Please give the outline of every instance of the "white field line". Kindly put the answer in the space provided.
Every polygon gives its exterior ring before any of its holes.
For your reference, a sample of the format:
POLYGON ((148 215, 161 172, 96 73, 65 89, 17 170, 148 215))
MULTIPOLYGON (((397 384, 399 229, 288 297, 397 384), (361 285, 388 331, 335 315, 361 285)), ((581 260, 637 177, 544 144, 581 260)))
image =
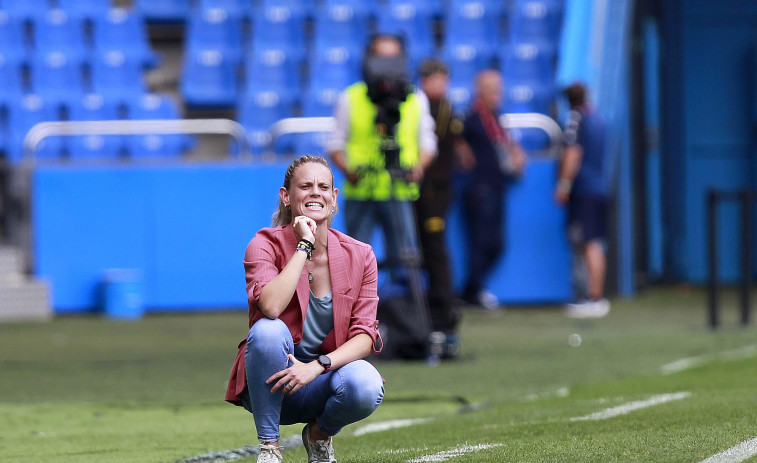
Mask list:
POLYGON ((740 348, 713 354, 708 354, 680 359, 663 365, 660 369, 663 374, 668 375, 692 368, 706 363, 720 359, 728 360, 746 358, 757 355, 757 345, 748 345, 740 348))
POLYGON ((757 437, 748 441, 743 442, 735 446, 720 453, 714 455, 702 461, 701 463, 739 463, 748 459, 757 454, 757 437))
POLYGON ((569 421, 582 421, 601 420, 610 418, 629 413, 633 411, 658 405, 672 401, 679 400, 689 397, 692 394, 689 392, 676 392, 678 393, 663 394, 657 395, 645 400, 629 402, 615 407, 608 408, 604 410, 580 417, 573 417, 569 421))
POLYGON ((570 394, 570 389, 566 387, 562 387, 552 391, 545 392, 539 393, 526 395, 522 400, 529 401, 534 401, 539 400, 545 398, 557 397, 561 398, 566 397, 570 394))
POLYGON ((435 454, 423 456, 407 460, 407 463, 417 463, 442 462, 469 453, 471 453, 490 448, 502 446, 504 444, 498 443, 492 444, 464 445, 460 445, 450 450, 439 452, 435 454))
POLYGON ((428 422, 433 420, 433 418, 418 418, 414 419, 400 419, 381 422, 371 423, 363 426, 357 429, 352 433, 356 436, 359 436, 371 433, 379 432, 397 428, 407 427, 428 422))

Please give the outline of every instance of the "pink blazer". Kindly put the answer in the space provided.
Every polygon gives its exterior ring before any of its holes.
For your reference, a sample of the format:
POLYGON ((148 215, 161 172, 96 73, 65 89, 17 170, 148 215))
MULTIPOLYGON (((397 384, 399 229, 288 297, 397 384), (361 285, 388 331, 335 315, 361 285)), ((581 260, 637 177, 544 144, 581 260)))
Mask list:
MULTIPOLYGON (((377 307, 378 303, 377 286, 378 271, 375 256, 370 246, 333 229, 328 230, 328 253, 332 292, 334 327, 322 344, 323 352, 331 352, 359 333, 365 333, 371 336, 375 346, 378 335, 377 307)), ((297 240, 292 225, 261 229, 247 246, 244 261, 249 310, 249 327, 265 316, 256 306, 263 287, 278 275, 296 251, 297 240)), ((289 328, 295 344, 299 344, 302 339, 303 324, 308 308, 310 290, 306 271, 304 267, 290 304, 279 317, 289 328)), ((246 387, 245 355, 246 338, 239 343, 238 350, 231 373, 225 400, 241 406, 239 396, 246 387)))

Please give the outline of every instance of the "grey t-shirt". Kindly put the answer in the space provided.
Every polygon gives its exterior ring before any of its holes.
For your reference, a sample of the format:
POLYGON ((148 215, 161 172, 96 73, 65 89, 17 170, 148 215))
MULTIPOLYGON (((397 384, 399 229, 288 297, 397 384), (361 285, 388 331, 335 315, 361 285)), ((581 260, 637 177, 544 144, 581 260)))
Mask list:
POLYGON ((295 345, 294 354, 297 359, 304 362, 313 360, 322 354, 320 347, 329 332, 334 329, 332 295, 331 290, 326 296, 319 298, 315 297, 311 290, 310 294, 307 314, 304 321, 302 341, 297 345, 295 345))

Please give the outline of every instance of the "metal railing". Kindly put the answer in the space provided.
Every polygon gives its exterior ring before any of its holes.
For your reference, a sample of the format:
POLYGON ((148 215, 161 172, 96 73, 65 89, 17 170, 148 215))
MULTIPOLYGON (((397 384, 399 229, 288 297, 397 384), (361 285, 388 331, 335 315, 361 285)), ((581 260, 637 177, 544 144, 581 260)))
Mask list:
POLYGON ((239 122, 229 119, 161 119, 157 120, 114 120, 92 121, 60 121, 39 123, 33 126, 26 135, 23 142, 23 156, 22 161, 33 164, 36 159, 36 149, 40 142, 46 138, 54 136, 109 135, 167 135, 171 134, 204 135, 227 135, 233 138, 239 144, 241 157, 252 157, 245 129, 239 122))
MULTIPOLYGON (((553 119, 543 114, 535 113, 509 113, 501 115, 500 122, 503 126, 509 129, 540 129, 548 135, 550 143, 547 153, 553 157, 557 157, 562 139, 562 129, 553 119)), ((289 134, 315 132, 331 132, 335 126, 335 119, 331 117, 297 117, 282 119, 272 125, 270 129, 271 136, 270 149, 272 149, 279 137, 289 134)))

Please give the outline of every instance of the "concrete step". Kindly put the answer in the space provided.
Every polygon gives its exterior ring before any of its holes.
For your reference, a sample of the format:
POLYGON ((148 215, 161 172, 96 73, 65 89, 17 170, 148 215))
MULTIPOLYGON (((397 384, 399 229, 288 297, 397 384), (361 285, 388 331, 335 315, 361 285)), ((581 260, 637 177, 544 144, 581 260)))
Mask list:
POLYGON ((53 314, 50 302, 50 291, 46 282, 21 276, 0 279, 0 322, 21 321, 42 321, 51 319, 53 314))

